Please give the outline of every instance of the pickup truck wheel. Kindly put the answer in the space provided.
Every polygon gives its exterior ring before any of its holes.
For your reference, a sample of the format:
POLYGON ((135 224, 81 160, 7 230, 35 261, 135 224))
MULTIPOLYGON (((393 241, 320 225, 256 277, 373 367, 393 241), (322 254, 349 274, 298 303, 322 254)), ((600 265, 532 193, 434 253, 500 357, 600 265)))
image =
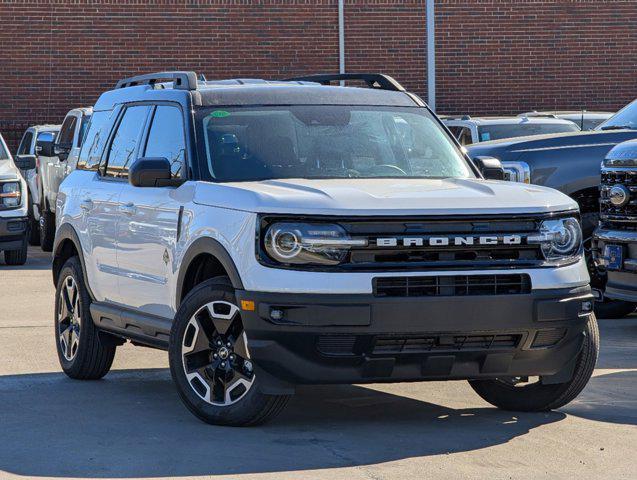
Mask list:
POLYGON ((478 395, 491 404, 504 410, 536 412, 557 409, 567 404, 579 395, 589 381, 597 361, 599 350, 599 333, 596 319, 594 315, 590 315, 585 332, 585 339, 574 370, 572 377, 568 382, 555 384, 542 384, 540 379, 535 382, 529 383, 527 379, 519 377, 490 380, 476 380, 468 382, 478 395))
MULTIPOLYGON (((606 286, 607 276, 596 267, 593 261, 591 253, 593 232, 597 228, 599 220, 599 214, 594 212, 581 214, 581 219, 585 259, 591 280, 591 287, 599 290, 604 291, 606 286)), ((637 304, 621 300, 605 299, 600 302, 595 302, 594 309, 596 316, 603 319, 619 319, 624 317, 635 311, 637 304)))
POLYGON ((191 291, 183 301, 175 318, 170 336, 169 357, 170 370, 182 401, 193 414, 205 422, 216 425, 243 426, 260 424, 272 418, 280 412, 290 397, 264 394, 260 390, 248 349, 248 339, 242 325, 240 311, 230 281, 225 277, 217 277, 204 282, 191 291))
POLYGON ((43 209, 40 219, 39 228, 40 226, 40 233, 41 249, 46 252, 51 252, 53 248, 54 239, 55 235, 55 218, 54 214, 48 211, 43 209))
POLYGON ((28 240, 29 245, 34 246, 40 246, 40 237, 39 222, 35 220, 34 212, 34 208, 32 204, 30 204, 28 210, 28 227, 29 231, 28 240))
POLYGON ((115 354, 116 348, 115 343, 110 341, 106 335, 102 336, 92 320, 90 309, 91 300, 85 285, 81 266, 78 257, 72 257, 66 262, 61 271, 58 280, 55 298, 55 335, 58 357, 63 371, 70 377, 76 379, 89 380, 102 378, 110 370, 115 354))
POLYGON ((19 265, 23 265, 26 263, 28 252, 28 244, 25 236, 21 248, 17 250, 8 250, 4 252, 5 262, 8 265, 16 266, 19 265))

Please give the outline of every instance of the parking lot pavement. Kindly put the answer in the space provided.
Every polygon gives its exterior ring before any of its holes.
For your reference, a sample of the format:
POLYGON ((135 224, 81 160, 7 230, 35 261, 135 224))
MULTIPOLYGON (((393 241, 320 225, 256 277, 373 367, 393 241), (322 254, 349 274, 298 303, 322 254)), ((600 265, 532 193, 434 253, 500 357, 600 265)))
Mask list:
POLYGON ((25 267, 0 267, 0 478, 37 477, 105 478, 198 477, 224 476, 230 478, 311 479, 459 478, 476 479, 633 479, 637 477, 637 354, 637 317, 618 321, 601 321, 602 352, 596 375, 579 399, 557 413, 514 414, 493 409, 475 395, 464 381, 361 386, 303 387, 280 417, 266 426, 246 429, 207 426, 197 420, 182 405, 168 375, 166 353, 127 345, 119 349, 113 370, 103 381, 75 382, 62 375, 57 362, 52 327, 53 290, 48 255, 33 249, 25 267))

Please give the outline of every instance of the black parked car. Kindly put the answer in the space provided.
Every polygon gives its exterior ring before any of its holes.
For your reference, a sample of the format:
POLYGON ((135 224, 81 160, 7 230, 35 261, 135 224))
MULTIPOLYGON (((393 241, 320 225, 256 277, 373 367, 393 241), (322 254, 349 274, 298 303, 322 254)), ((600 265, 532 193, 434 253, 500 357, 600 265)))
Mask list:
MULTIPOLYGON (((508 180, 537 184, 554 188, 569 195, 579 203, 581 212, 583 233, 586 240, 585 247, 590 252, 592 234, 598 223, 599 217, 599 205, 600 165, 611 148, 620 143, 637 137, 637 99, 592 131, 524 137, 480 143, 467 147, 471 157, 486 156, 495 157, 502 161, 508 180)), ((619 300, 604 299, 596 304, 596 312, 600 318, 620 318, 634 311, 635 304, 619 300)), ((589 260, 589 270, 592 286, 601 292, 605 289, 606 276, 595 268, 593 262, 589 260)))

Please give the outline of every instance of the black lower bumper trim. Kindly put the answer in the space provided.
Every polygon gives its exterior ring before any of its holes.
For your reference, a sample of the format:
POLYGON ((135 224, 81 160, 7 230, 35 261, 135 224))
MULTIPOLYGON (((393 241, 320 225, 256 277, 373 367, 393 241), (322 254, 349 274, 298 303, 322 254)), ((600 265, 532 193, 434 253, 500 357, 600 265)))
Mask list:
POLYGON ((0 217, 0 250, 16 250, 22 247, 24 238, 27 232, 28 225, 26 217, 0 217))
POLYGON ((491 378, 499 376, 555 375, 579 353, 582 344, 584 327, 590 313, 591 294, 589 286, 570 289, 536 290, 528 294, 496 296, 430 297, 402 299, 376 298, 371 295, 304 295, 237 291, 238 300, 251 300, 257 305, 255 311, 242 311, 243 322, 250 341, 251 354, 258 366, 272 376, 293 383, 354 383, 449 379, 491 378))

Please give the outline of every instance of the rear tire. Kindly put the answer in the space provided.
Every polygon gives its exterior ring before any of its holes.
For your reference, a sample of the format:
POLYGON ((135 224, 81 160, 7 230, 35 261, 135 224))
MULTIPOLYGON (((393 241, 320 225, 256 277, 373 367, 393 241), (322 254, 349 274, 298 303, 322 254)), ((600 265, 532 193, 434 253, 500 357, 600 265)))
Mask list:
POLYGON ((217 277, 206 281, 194 288, 183 301, 175 318, 170 336, 169 359, 171 373, 182 401, 193 414, 206 423, 231 426, 245 426, 261 424, 277 415, 287 403, 289 396, 278 396, 265 394, 260 391, 257 377, 254 373, 252 364, 249 359, 248 340, 243 329, 240 313, 233 289, 227 277, 217 277))
POLYGON ((39 222, 35 220, 34 211, 34 205, 30 203, 28 211, 28 226, 29 230, 28 241, 29 245, 34 246, 40 246, 40 235, 39 222))
POLYGON ((544 384, 540 382, 521 386, 517 386, 504 380, 476 380, 468 382, 476 393, 486 401, 497 407, 505 410, 530 412, 547 411, 559 408, 567 404, 577 397, 587 384, 594 370, 599 351, 599 334, 597 322, 594 315, 590 315, 585 331, 586 336, 572 378, 567 382, 559 384, 544 384))
POLYGON ((23 265, 26 263, 28 254, 28 245, 26 236, 23 240, 21 248, 17 250, 8 250, 4 251, 5 264, 15 266, 23 265))
POLYGON ((40 235, 41 249, 46 252, 51 252, 53 248, 54 241, 55 235, 55 215, 44 208, 40 217, 40 221, 39 225, 40 229, 40 235))
POLYGON ((110 369, 116 352, 116 343, 105 333, 101 333, 93 322, 90 312, 91 300, 85 285, 81 266, 78 257, 72 257, 64 265, 58 278, 55 300, 55 337, 59 361, 64 372, 73 379, 90 380, 99 379, 106 375, 110 369))

